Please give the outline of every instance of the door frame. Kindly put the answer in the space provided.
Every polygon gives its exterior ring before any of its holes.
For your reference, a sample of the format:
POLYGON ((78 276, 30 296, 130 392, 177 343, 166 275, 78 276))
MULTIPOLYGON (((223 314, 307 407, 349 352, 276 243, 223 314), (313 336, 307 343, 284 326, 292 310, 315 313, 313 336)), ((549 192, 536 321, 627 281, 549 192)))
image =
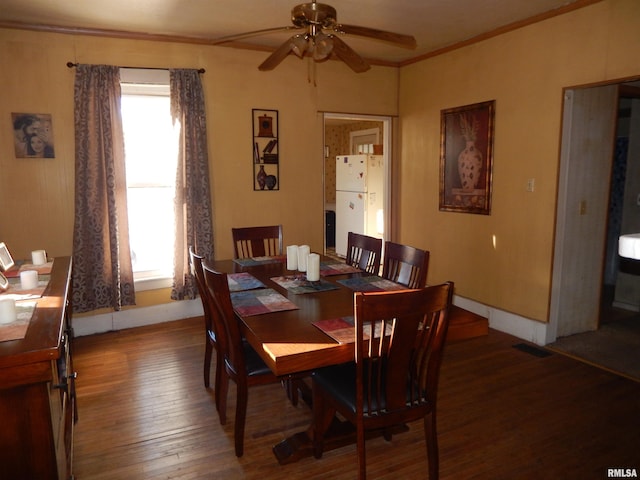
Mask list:
POLYGON ((600 302, 605 262, 611 169, 613 162, 620 86, 626 83, 639 81, 639 76, 587 86, 568 87, 563 90, 563 105, 560 160, 558 178, 555 238, 553 257, 549 318, 549 323, 546 332, 545 344, 554 342, 557 337, 597 329, 599 325, 600 302), (598 114, 601 120, 609 120, 610 128, 602 127, 601 135, 589 137, 590 142, 599 137, 601 154, 600 164, 595 163, 595 167, 606 173, 596 183, 583 176, 577 186, 573 179, 581 177, 577 169, 584 166, 577 158, 577 142, 572 133, 572 122, 579 119, 576 115, 575 93, 579 94, 580 108, 584 108, 584 118, 598 114), (588 235, 580 235, 576 225, 585 214, 589 215, 595 209, 598 217, 589 221, 588 235), (583 320, 571 318, 576 306, 588 305, 588 312, 583 320), (579 265, 589 262, 593 265, 587 288, 584 288, 585 276, 579 265), (609 96, 610 108, 601 102, 597 111, 588 102, 597 102, 597 97, 604 94, 609 96), (586 245, 576 253, 575 245, 586 245), (609 153, 606 159, 601 153, 607 149, 609 153), (568 290, 572 295, 565 295, 568 290), (606 129, 608 133, 602 134, 606 129))
MULTIPOLYGON (((326 144, 325 139, 325 124, 327 119, 340 120, 353 123, 365 121, 371 121, 382 122, 383 126, 382 131, 383 156, 385 180, 384 185, 384 230, 383 237, 385 241, 393 239, 392 230, 394 225, 393 221, 392 208, 393 185, 392 176, 393 168, 392 161, 393 139, 392 135, 393 125, 393 117, 389 116, 348 113, 322 112, 323 116, 322 123, 323 150, 326 144)), ((324 245, 326 250, 326 239, 325 237, 324 245)), ((324 176, 327 170, 323 168, 324 176)), ((326 197, 323 203, 326 204, 326 197)), ((325 195, 323 189, 323 197, 325 195)))

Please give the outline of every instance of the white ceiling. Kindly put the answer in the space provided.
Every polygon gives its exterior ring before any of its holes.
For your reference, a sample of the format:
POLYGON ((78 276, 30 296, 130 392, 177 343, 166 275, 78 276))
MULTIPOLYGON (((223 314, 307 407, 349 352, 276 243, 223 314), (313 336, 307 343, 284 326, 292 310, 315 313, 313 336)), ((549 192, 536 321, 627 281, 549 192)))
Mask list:
MULTIPOLYGON (((107 30, 180 37, 195 37, 208 40, 266 28, 291 26, 290 16, 291 8, 299 2, 295 0, 41 0, 0 0, 0 26, 19 26, 29 24, 95 30, 107 30)), ((374 40, 355 37, 351 35, 344 37, 345 42, 366 59, 373 61, 397 63, 407 61, 501 28, 558 10, 578 8, 594 3, 599 0, 324 0, 337 10, 338 22, 412 35, 416 38, 418 46, 415 50, 409 50, 374 40)), ((276 32, 253 37, 241 41, 272 50, 291 36, 292 32, 276 32)))

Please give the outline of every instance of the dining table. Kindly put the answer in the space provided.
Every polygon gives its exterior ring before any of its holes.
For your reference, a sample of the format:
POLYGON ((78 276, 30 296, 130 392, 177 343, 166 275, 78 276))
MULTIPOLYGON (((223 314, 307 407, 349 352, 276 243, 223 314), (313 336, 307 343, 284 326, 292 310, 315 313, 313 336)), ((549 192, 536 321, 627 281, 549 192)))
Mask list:
MULTIPOLYGON (((285 378, 294 375, 302 376, 318 368, 353 361, 355 352, 353 327, 354 295, 355 291, 373 291, 398 290, 406 287, 370 274, 331 257, 320 255, 320 279, 315 282, 307 282, 305 273, 294 270, 287 270, 286 256, 217 260, 208 264, 214 269, 228 274, 232 303, 243 335, 275 375, 285 378)), ((273 451, 279 463, 285 464, 313 454, 312 441, 313 436, 312 427, 305 431, 297 433, 274 446, 273 451)), ((342 446, 354 440, 351 429, 341 424, 334 429, 335 440, 325 438, 325 450, 342 446)))

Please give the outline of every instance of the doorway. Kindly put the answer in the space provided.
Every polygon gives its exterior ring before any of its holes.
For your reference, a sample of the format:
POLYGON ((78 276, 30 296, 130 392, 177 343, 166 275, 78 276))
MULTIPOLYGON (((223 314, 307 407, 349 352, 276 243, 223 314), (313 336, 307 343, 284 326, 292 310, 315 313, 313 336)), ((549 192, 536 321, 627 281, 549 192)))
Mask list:
MULTIPOLYGON (((630 82, 565 90, 564 102, 555 245, 549 327, 547 331, 547 343, 553 342, 558 338, 598 329, 605 311, 600 301, 613 297, 619 277, 617 270, 617 239, 621 230, 615 224, 621 220, 612 203, 621 198, 620 189, 625 187, 615 183, 614 153, 619 133, 621 93, 634 85, 630 82)), ((628 155, 627 169, 630 162, 640 163, 640 157, 628 155)), ((628 136, 640 137, 640 129, 632 128, 628 136)), ((635 226, 640 229, 640 216, 636 211, 633 216, 637 222, 635 226)), ((640 277, 634 283, 639 287, 640 277)), ((625 209, 630 201, 624 200, 625 209)), ((630 192, 623 194, 626 199, 630 192)))
POLYGON ((354 153, 375 153, 381 155, 383 164, 383 207, 378 231, 384 240, 390 240, 391 216, 391 150, 392 140, 391 136, 392 124, 391 117, 383 116, 331 113, 324 113, 323 117, 324 159, 325 163, 324 174, 324 200, 326 225, 325 232, 325 254, 335 257, 336 185, 336 157, 340 155, 349 155, 354 153))

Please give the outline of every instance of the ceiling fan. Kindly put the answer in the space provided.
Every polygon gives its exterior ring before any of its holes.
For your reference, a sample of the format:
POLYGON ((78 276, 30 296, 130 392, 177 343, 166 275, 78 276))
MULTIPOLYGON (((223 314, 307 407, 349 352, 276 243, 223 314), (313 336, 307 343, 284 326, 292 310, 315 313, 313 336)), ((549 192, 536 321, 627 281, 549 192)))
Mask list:
POLYGON ((258 68, 262 71, 272 70, 277 66, 292 52, 301 58, 308 56, 316 62, 326 60, 332 55, 343 61, 356 73, 361 73, 370 69, 370 65, 340 38, 341 35, 348 34, 360 36, 392 43, 405 48, 416 48, 416 41, 413 36, 401 34, 371 28, 337 23, 337 11, 329 5, 314 1, 310 3, 303 3, 294 7, 291 12, 291 19, 293 26, 271 28, 220 38, 213 41, 214 45, 228 42, 242 38, 278 31, 286 31, 290 30, 299 31, 277 48, 258 68))

